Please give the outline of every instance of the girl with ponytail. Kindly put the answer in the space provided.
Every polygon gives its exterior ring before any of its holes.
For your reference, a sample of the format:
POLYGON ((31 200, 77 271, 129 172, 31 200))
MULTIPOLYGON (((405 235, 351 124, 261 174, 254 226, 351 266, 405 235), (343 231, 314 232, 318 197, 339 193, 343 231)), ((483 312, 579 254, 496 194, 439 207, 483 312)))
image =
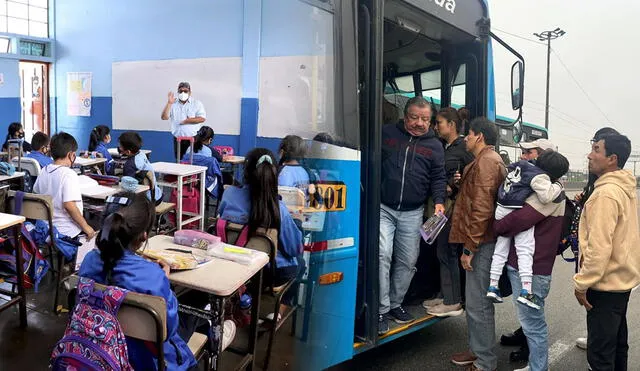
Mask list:
MULTIPOLYGON (((80 276, 90 278, 99 283, 121 287, 134 292, 163 297, 167 304, 167 339, 163 348, 168 370, 188 370, 196 366, 196 361, 187 344, 192 332, 186 335, 180 327, 185 321, 184 317, 181 322, 178 317, 178 303, 175 295, 171 289, 168 278, 169 268, 166 264, 149 261, 134 253, 146 243, 152 226, 155 209, 150 200, 143 194, 127 196, 133 198, 133 203, 110 215, 105 219, 102 229, 96 237, 96 249, 88 253, 83 261, 79 272, 80 276)), ((135 370, 157 370, 157 360, 143 342, 132 338, 126 338, 129 352, 129 360, 135 370)))
POLYGON ((108 175, 114 175, 115 163, 106 146, 108 144, 111 142, 110 128, 104 125, 99 125, 92 129, 90 134, 88 150, 90 152, 95 152, 99 153, 102 157, 106 159, 105 170, 108 175))
MULTIPOLYGON (((249 229, 249 235, 253 236, 258 228, 274 228, 278 230, 278 249, 276 259, 276 277, 266 277, 267 281, 276 286, 282 285, 303 271, 304 267, 304 261, 301 257, 302 251, 302 234, 294 222, 286 206, 278 197, 278 175, 275 157, 272 152, 264 148, 257 148, 247 153, 244 169, 244 187, 231 187, 225 190, 219 206, 219 217, 230 222, 247 225, 249 229)), ((283 299, 280 313, 284 312, 291 303, 296 290, 290 289, 283 299)))
MULTIPOLYGON (((215 134, 213 129, 207 126, 202 126, 194 137, 194 153, 197 154, 203 155, 207 157, 214 157, 219 161, 217 162, 222 162, 222 155, 216 150, 211 149, 211 145, 213 141, 215 134)), ((189 148, 183 157, 183 159, 189 158, 190 154, 191 148, 189 148)))
POLYGON ((306 144, 301 137, 294 135, 287 135, 282 141, 279 147, 280 160, 279 164, 278 185, 283 186, 300 188, 306 192, 310 182, 310 177, 308 172, 302 164, 302 162, 306 154, 306 144))

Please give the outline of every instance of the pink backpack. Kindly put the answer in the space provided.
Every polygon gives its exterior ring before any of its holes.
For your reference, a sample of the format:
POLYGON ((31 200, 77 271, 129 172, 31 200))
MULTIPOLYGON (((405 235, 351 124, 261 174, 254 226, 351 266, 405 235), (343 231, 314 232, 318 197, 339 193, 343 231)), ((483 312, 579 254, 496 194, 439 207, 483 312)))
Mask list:
POLYGON ((90 371, 113 370, 119 371, 133 370, 129 362, 127 346, 125 337, 117 318, 117 313, 128 291, 111 285, 103 291, 94 289, 94 281, 87 278, 80 278, 77 295, 77 303, 64 334, 63 338, 57 343, 51 355, 50 364, 53 371, 90 371))

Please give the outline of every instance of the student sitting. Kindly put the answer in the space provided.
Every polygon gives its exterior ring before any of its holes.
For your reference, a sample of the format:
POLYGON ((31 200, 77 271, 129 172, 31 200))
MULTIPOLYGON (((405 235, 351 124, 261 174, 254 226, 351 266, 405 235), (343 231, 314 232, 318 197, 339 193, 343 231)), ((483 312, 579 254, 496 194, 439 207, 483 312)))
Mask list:
MULTIPOLYGON (((193 317, 178 313, 178 302, 175 294, 171 289, 168 277, 170 268, 166 263, 149 261, 134 253, 147 241, 153 223, 154 207, 144 195, 136 195, 131 205, 122 208, 107 217, 97 237, 96 244, 97 248, 88 253, 83 261, 79 271, 80 276, 90 278, 101 284, 114 285, 138 293, 163 297, 167 305, 167 340, 162 344, 167 370, 190 370, 198 365, 187 344, 196 326, 189 326, 193 317)), ((135 370, 157 370, 157 358, 143 341, 127 338, 129 361, 135 370)), ((223 349, 229 344, 235 335, 235 326, 232 321, 225 321, 223 349)))
MULTIPOLYGON (((268 228, 274 228, 278 230, 278 247, 276 259, 276 277, 266 277, 267 281, 271 280, 271 286, 280 286, 298 275, 304 268, 304 261, 301 257, 302 253, 302 234, 294 222, 284 203, 279 200, 277 188, 277 175, 274 156, 271 151, 263 148, 256 148, 247 154, 244 172, 244 187, 231 187, 225 190, 219 205, 219 217, 230 222, 248 225, 249 229, 249 236, 255 235, 256 230, 261 227, 268 228)), ((280 309, 280 314, 284 313, 287 305, 291 305, 296 290, 290 289, 283 299, 283 305, 280 309)))
POLYGON ((32 151, 24 157, 36 159, 42 168, 48 165, 53 163, 52 158, 48 155, 49 149, 50 139, 48 135, 44 133, 40 132, 36 132, 33 136, 32 141, 32 151))
MULTIPOLYGON (((222 162, 223 157, 218 151, 210 147, 214 138, 215 134, 212 128, 206 126, 202 126, 194 137, 194 154, 200 154, 207 157, 214 157, 218 162, 222 162)), ((188 161, 191 155, 191 147, 186 152, 182 159, 184 161, 188 161)))
POLYGON ((8 128, 8 132, 5 143, 3 145, 2 150, 7 152, 9 148, 9 140, 16 139, 22 139, 22 149, 23 153, 31 152, 32 147, 24 138, 24 132, 22 124, 17 122, 15 122, 10 124, 8 128))
POLYGON ((87 236, 87 240, 91 240, 96 233, 83 217, 83 202, 77 174, 71 168, 76 158, 76 153, 78 145, 74 137, 67 133, 61 132, 51 138, 51 152, 54 162, 43 168, 34 185, 33 189, 35 193, 50 195, 53 201, 53 224, 61 234, 74 238, 84 232, 87 236))
POLYGON ((99 125, 92 129, 90 136, 88 150, 90 152, 95 152, 100 153, 102 157, 106 159, 105 170, 108 175, 114 175, 115 163, 111 155, 108 151, 106 144, 109 144, 111 141, 110 128, 103 125, 99 125))
MULTIPOLYGON (((127 157, 123 170, 123 176, 136 177, 140 171, 149 172, 152 174, 154 184, 156 184, 154 192, 155 199, 153 200, 157 206, 162 202, 162 189, 157 184, 152 166, 146 155, 140 151, 143 144, 142 139, 138 133, 134 132, 125 132, 119 136, 119 150, 122 155, 127 157)), ((151 199, 151 191, 147 192, 147 196, 151 199)))
POLYGON ((309 172, 302 166, 301 162, 304 158, 306 153, 306 145, 304 141, 301 137, 294 135, 288 135, 280 142, 279 151, 280 160, 279 164, 278 185, 280 186, 295 187, 304 190, 306 192, 310 182, 309 172))

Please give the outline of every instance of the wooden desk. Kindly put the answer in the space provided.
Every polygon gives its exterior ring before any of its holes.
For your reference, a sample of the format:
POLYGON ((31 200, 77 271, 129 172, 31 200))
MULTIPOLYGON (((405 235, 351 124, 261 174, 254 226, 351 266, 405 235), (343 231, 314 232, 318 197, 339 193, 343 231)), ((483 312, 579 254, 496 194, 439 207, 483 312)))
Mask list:
MULTIPOLYGON (((222 165, 227 164, 230 166, 230 171, 234 180, 234 182, 243 178, 239 172, 240 167, 245 163, 245 157, 241 156, 225 156, 223 158, 222 165)), ((242 181, 237 181, 240 183, 242 181)))
POLYGON ((22 172, 16 171, 13 175, 9 176, 10 175, 0 175, 0 183, 9 183, 13 181, 18 181, 19 185, 19 190, 24 191, 24 185, 26 172, 22 172))
POLYGON ((200 230, 204 230, 205 214, 205 199, 206 195, 205 188, 205 179, 207 167, 183 164, 179 164, 166 162, 157 162, 152 164, 153 169, 156 174, 171 175, 177 177, 177 182, 172 182, 158 181, 158 185, 164 187, 177 188, 176 223, 176 229, 181 230, 183 226, 195 221, 200 221, 200 230), (200 191, 199 213, 183 212, 182 198, 183 196, 183 188, 185 184, 185 177, 195 176, 199 175, 200 191), (192 217, 183 221, 183 214, 192 217))
MULTIPOLYGON (((23 328, 27 326, 27 313, 25 289, 23 283, 23 259, 20 248, 18 247, 16 257, 16 266, 17 272, 16 281, 16 285, 18 289, 18 293, 16 294, 10 291, 0 289, 0 293, 10 296, 11 300, 0 306, 0 312, 5 310, 16 304, 19 305, 20 324, 23 328)), ((0 230, 5 230, 14 227, 14 238, 15 246, 20 246, 21 242, 21 226, 26 220, 24 216, 0 213, 0 230)))
MULTIPOLYGON (((109 147, 108 152, 114 159, 119 158, 121 157, 120 153, 119 153, 117 148, 110 148, 109 147)), ((152 152, 153 151, 149 150, 142 149, 139 151, 145 154, 150 160, 150 156, 152 152)))
MULTIPOLYGON (((256 275, 257 279, 251 286, 252 304, 249 346, 245 357, 241 363, 248 364, 252 369, 255 359, 255 351, 257 340, 258 317, 260 312, 260 297, 262 281, 262 269, 268 264, 269 258, 267 254, 260 252, 260 257, 250 265, 245 265, 222 259, 214 258, 209 262, 196 269, 176 272, 172 272, 169 276, 170 282, 175 285, 192 289, 209 294, 211 308, 208 319, 212 319, 214 331, 220 331, 217 339, 223 339, 223 329, 225 300, 234 293, 246 282, 256 275)), ((195 249, 173 243, 173 237, 162 235, 157 235, 149 239, 147 249, 156 250, 163 250, 169 248, 177 248, 191 251, 195 254, 206 254, 201 250, 195 249)), ((217 354, 212 355, 213 359, 212 366, 214 370, 218 369, 220 356, 222 352, 220 340, 217 354)), ((201 316, 201 311, 180 305, 182 311, 201 316)))
POLYGON ((93 166, 101 166, 103 174, 106 174, 105 166, 106 164, 106 159, 100 157, 92 159, 93 158, 86 158, 78 156, 74 164, 74 167, 79 167, 82 175, 85 171, 85 170, 93 166))
MULTIPOLYGON (((120 186, 109 187, 99 185, 94 188, 82 188, 81 191, 83 197, 89 198, 97 200, 106 200, 108 197, 124 191, 124 189, 120 186)), ((144 185, 138 185, 135 192, 136 194, 148 191, 150 186, 144 185)))

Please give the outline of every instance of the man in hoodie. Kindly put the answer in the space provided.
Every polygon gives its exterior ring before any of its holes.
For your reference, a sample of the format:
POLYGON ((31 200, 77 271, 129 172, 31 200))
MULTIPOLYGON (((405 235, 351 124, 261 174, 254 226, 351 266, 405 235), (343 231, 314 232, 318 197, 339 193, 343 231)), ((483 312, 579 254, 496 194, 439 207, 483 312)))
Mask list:
POLYGON ((631 289, 640 284, 640 232, 638 228, 638 205, 636 193, 636 180, 629 171, 623 170, 631 151, 631 144, 627 136, 612 134, 593 142, 591 152, 588 156, 590 173, 598 177, 594 185, 594 191, 584 205, 579 228, 580 260, 580 270, 574 277, 575 295, 579 303, 586 308, 588 336, 587 356, 590 367, 594 370, 626 370, 628 361, 628 335, 626 315, 631 289))
POLYGON ((404 120, 394 125, 385 125, 383 129, 382 158, 382 170, 379 254, 379 301, 379 334, 386 333, 389 329, 387 320, 390 316, 396 323, 407 323, 415 320, 401 305, 415 272, 415 265, 419 255, 420 228, 423 221, 424 204, 428 197, 432 196, 436 205, 435 212, 444 212, 444 205, 446 194, 446 177, 444 167, 444 149, 434 132, 429 128, 432 114, 431 105, 423 97, 414 97, 407 102, 404 111, 404 120))

